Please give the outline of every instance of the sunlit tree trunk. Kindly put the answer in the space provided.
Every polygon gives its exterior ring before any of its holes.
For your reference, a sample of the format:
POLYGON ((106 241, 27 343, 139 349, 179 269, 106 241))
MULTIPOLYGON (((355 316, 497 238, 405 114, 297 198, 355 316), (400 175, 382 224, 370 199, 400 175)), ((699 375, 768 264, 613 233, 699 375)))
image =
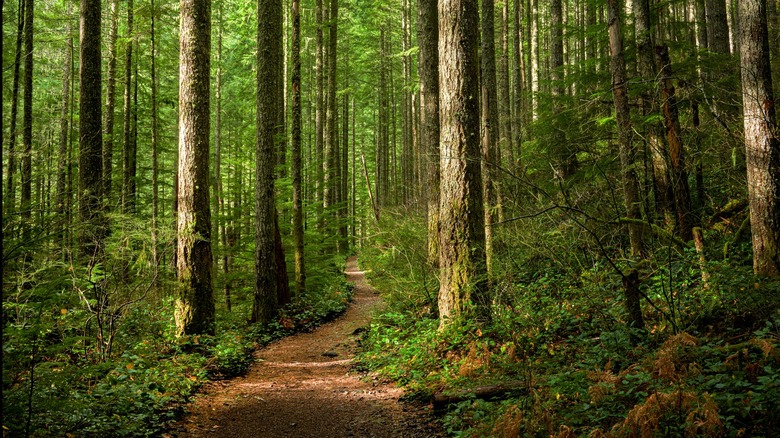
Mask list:
POLYGON ((209 152, 210 130, 209 104, 210 94, 211 0, 181 0, 180 5, 179 130, 178 182, 177 295, 175 313, 177 335, 215 334, 215 310, 212 286, 211 221, 209 198, 209 152))
POLYGON ((766 11, 766 0, 740 0, 740 15, 742 20, 741 47, 742 85, 745 139, 747 163, 747 174, 753 249, 753 267, 756 274, 776 277, 780 275, 780 132, 777 125, 770 64, 766 11))
POLYGON ((439 242, 438 232, 439 222, 439 175, 440 171, 439 140, 439 98, 438 37, 439 33, 437 11, 437 0, 418 0, 418 34, 420 91, 422 111, 422 143, 425 148, 426 175, 427 229, 427 260, 433 266, 438 266, 439 256, 438 248, 439 242))
POLYGON ((485 251, 488 270, 491 270, 493 251, 493 239, 492 224, 496 221, 498 205, 498 190, 496 174, 496 166, 500 164, 496 152, 496 141, 499 128, 496 85, 495 40, 494 25, 494 0, 482 0, 481 28, 482 32, 481 41, 481 121, 482 175, 484 195, 485 251))
POLYGON ((447 325, 450 320, 463 312, 471 301, 485 307, 487 265, 486 265, 482 182, 480 172, 480 129, 478 63, 477 57, 479 30, 477 3, 466 0, 440 0, 438 5, 439 19, 439 77, 441 178, 440 197, 440 286, 438 298, 438 306, 441 325, 447 325))

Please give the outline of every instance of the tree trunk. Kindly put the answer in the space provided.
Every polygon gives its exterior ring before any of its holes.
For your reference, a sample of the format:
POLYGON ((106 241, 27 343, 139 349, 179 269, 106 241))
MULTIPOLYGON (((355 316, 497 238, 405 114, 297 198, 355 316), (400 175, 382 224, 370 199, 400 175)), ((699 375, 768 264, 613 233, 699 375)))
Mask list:
POLYGON ((766 13, 766 0, 740 0, 740 14, 742 21, 741 47, 742 87, 748 187, 753 250, 753 266, 755 274, 775 277, 780 276, 780 138, 778 132, 770 66, 769 47, 766 13))
POLYGON ((663 112, 669 149, 669 160, 671 165, 670 174, 670 180, 673 194, 677 225, 677 232, 680 238, 687 242, 692 239, 691 201, 680 125, 674 86, 672 84, 672 71, 667 46, 656 46, 656 53, 658 57, 659 71, 658 78, 663 112))
POLYGON ((274 170, 276 160, 276 137, 280 132, 280 122, 276 109, 279 104, 277 90, 283 83, 277 64, 282 51, 282 6, 280 0, 260 0, 258 4, 257 51, 257 132, 256 155, 255 214, 255 272, 256 278, 251 322, 269 323, 277 312, 278 302, 275 257, 275 231, 274 170))
MULTIPOLYGON (((69 18, 67 30, 67 40, 64 52, 64 65, 62 85, 59 143, 58 144, 58 156, 56 190, 56 212, 58 219, 57 239, 60 240, 62 249, 67 249, 68 246, 64 237, 67 229, 66 212, 66 176, 68 153, 69 136, 70 132, 69 115, 71 102, 70 95, 71 70, 73 50, 72 22, 69 18)), ((68 2, 68 17, 72 16, 72 4, 68 2)))
POLYGON ((23 95, 22 146, 23 150, 21 176, 21 197, 20 204, 22 224, 22 239, 26 241, 30 239, 31 215, 32 205, 31 201, 32 189, 32 136, 33 68, 33 28, 34 0, 26 0, 24 34, 24 62, 23 95))
POLYGON ((422 143, 425 147, 426 167, 427 222, 427 260, 431 266, 437 267, 439 255, 438 249, 439 241, 438 233, 439 221, 439 176, 440 171, 439 144, 439 99, 438 34, 437 0, 418 0, 418 32, 420 93, 422 110, 422 143))
POLYGON ((324 139, 324 118, 325 114, 324 101, 324 66, 323 53, 324 49, 323 38, 323 17, 324 11, 323 0, 316 0, 316 7, 315 11, 316 21, 316 58, 315 62, 316 78, 315 132, 315 166, 316 170, 314 175, 315 179, 315 199, 317 202, 317 216, 318 226, 321 226, 323 217, 322 207, 323 201, 323 188, 324 190, 322 169, 323 163, 324 139))
MULTIPOLYGON (((502 154, 506 154, 508 159, 509 169, 513 169, 514 157, 514 149, 511 128, 511 109, 509 63, 509 0, 502 0, 501 13, 501 33, 500 37, 501 45, 501 55, 499 59, 497 76, 499 89, 498 97, 499 131, 498 151, 502 154)), ((499 156, 498 160, 499 164, 503 162, 503 157, 499 156)))
POLYGON ((451 319, 462 313, 470 301, 480 306, 485 306, 486 282, 485 236, 482 182, 480 172, 480 151, 479 76, 477 55, 478 43, 479 16, 476 2, 460 0, 440 0, 439 5, 439 76, 441 181, 440 196, 440 286, 438 304, 441 325, 447 325, 451 319))
POLYGON ((482 0, 481 29, 482 27, 481 48, 481 140, 482 156, 481 167, 484 195, 485 252, 488 271, 491 272, 493 249, 493 239, 492 226, 497 209, 498 189, 495 168, 500 164, 496 155, 496 141, 498 129, 498 117, 496 79, 494 16, 494 0, 482 0))
POLYGON ((102 211, 102 151, 101 78, 101 9, 100 0, 81 0, 80 12, 81 18, 80 40, 79 107, 79 189, 78 193, 79 217, 81 222, 80 245, 82 253, 85 257, 91 257, 94 263, 101 256, 104 227, 102 211))
POLYGON ((295 271, 295 293, 298 298, 305 290, 304 230, 303 219, 302 179, 301 128, 301 64, 300 53, 301 33, 300 0, 292 0, 291 7, 292 32, 291 43, 291 62, 292 66, 291 79, 292 103, 292 115, 291 138, 292 153, 293 219, 294 261, 295 271))
POLYGON ((181 0, 180 35, 179 114, 178 203, 178 227, 177 260, 178 284, 175 314, 177 335, 215 334, 215 310, 212 286, 211 221, 209 198, 209 150, 210 130, 209 105, 210 95, 211 0, 181 0))
POLYGON ((107 71, 106 90, 106 108, 104 130, 104 138, 102 162, 103 170, 103 197, 106 203, 106 209, 110 210, 112 205, 111 201, 112 185, 112 165, 114 145, 114 131, 116 88, 117 49, 118 27, 118 11, 119 9, 118 0, 111 0, 109 4, 109 12, 110 16, 107 71))
MULTIPOLYGON (((653 174, 653 187, 655 191, 655 204, 657 213, 663 217, 668 229, 672 229, 674 225, 674 200, 671 183, 669 179, 668 152, 666 144, 661 134, 661 127, 656 122, 650 122, 646 127, 645 135, 652 162, 653 174)), ((653 27, 651 21, 649 0, 633 0, 634 21, 638 59, 638 65, 639 75, 646 81, 651 81, 656 75, 655 60, 653 50, 653 27)), ((641 95, 642 114, 646 118, 657 111, 655 101, 651 96, 650 88, 646 88, 641 95)))
MULTIPOLYGON (((625 207, 627 212, 627 218, 634 220, 641 219, 641 212, 638 181, 634 168, 634 157, 636 153, 633 143, 627 85, 627 81, 620 16, 621 4, 620 0, 609 0, 608 10, 609 35, 611 54, 612 89, 616 113, 617 131, 620 147, 620 158, 625 207)), ((630 320, 629 324, 635 328, 644 328, 644 322, 642 317, 639 294, 634 292, 639 277, 633 278, 629 273, 629 278, 624 279, 624 288, 626 304, 630 320)), ((628 228, 632 257, 644 257, 644 250, 642 236, 642 228, 640 224, 629 222, 628 228)))
POLYGON ((726 0, 706 0, 706 18, 708 30, 708 46, 710 51, 722 54, 730 54, 729 35, 729 30, 727 16, 726 0))
POLYGON ((524 105, 523 93, 525 92, 525 65, 524 58, 525 54, 523 36, 523 25, 521 21, 521 8, 522 0, 514 0, 514 26, 513 39, 514 61, 513 65, 514 69, 513 97, 514 115, 511 125, 513 142, 515 150, 510 148, 509 155, 510 158, 509 169, 516 177, 522 174, 521 150, 523 135, 522 126, 526 109, 524 105))
POLYGON ((156 15, 155 2, 152 0, 150 2, 151 13, 150 34, 150 69, 151 109, 151 138, 152 172, 151 180, 152 192, 151 244, 152 246, 152 262, 156 273, 159 264, 158 243, 158 225, 159 203, 159 185, 158 178, 159 174, 158 139, 159 135, 158 128, 158 114, 156 64, 156 35, 155 31, 156 15))
POLYGON ((131 195, 131 170, 134 153, 132 149, 132 112, 135 110, 132 106, 132 69, 134 38, 133 30, 134 8, 133 0, 127 0, 127 22, 125 50, 124 82, 123 127, 123 143, 122 168, 123 172, 121 200, 122 212, 129 213, 133 211, 131 195))
POLYGON ((539 96, 539 71, 540 63, 539 56, 540 52, 539 47, 539 13, 538 0, 531 0, 532 4, 529 13, 531 16, 531 25, 530 52, 531 64, 530 68, 531 80, 531 94, 530 98, 532 102, 531 106, 532 110, 532 120, 535 122, 538 116, 539 96))
MULTIPOLYGON (((16 153, 15 149, 17 134, 16 128, 18 112, 19 88, 21 59, 23 38, 24 34, 25 11, 26 0, 19 0, 19 4, 15 58, 13 68, 13 79, 9 134, 7 178, 6 181, 6 192, 4 195, 4 203, 5 214, 13 213, 15 206, 15 194, 14 175, 16 172, 16 153)), ((9 231, 5 231, 6 236, 9 231)))

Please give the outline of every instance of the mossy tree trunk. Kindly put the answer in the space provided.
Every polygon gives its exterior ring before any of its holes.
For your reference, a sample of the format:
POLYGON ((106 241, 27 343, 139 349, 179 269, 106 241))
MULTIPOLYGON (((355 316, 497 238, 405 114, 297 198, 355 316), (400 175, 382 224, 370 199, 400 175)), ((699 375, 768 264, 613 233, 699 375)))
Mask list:
POLYGON ((280 130, 281 121, 278 117, 277 107, 281 104, 277 91, 282 85, 281 72, 278 68, 283 48, 282 41, 282 6, 280 0, 259 0, 258 5, 257 50, 257 115, 255 209, 254 227, 255 231, 255 281, 253 308, 251 318, 252 322, 269 323, 276 314, 278 304, 275 253, 276 216, 274 194, 274 170, 276 162, 276 143, 280 130))
POLYGON ((439 77, 441 182, 440 189, 440 285, 438 305, 441 324, 446 325, 450 320, 463 312, 473 300, 478 305, 486 305, 483 299, 485 294, 487 268, 485 256, 485 237, 482 182, 480 167, 480 137, 478 40, 479 18, 476 2, 465 0, 440 0, 439 5, 439 77))
POLYGON ((178 282, 175 314, 177 335, 213 334, 215 330, 215 312, 212 285, 211 223, 209 197, 209 151, 210 129, 209 105, 210 81, 211 0, 181 0, 180 37, 179 120, 177 255, 177 276, 178 282))

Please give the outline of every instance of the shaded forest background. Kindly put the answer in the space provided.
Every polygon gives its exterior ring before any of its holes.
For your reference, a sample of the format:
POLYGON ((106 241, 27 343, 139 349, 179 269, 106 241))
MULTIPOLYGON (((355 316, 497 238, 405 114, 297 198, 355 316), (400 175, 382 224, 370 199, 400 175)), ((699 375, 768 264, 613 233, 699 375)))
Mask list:
POLYGON ((431 92, 432 68, 452 68, 430 23, 447 19, 431 1, 290 0, 257 4, 230 0, 210 1, 210 76, 206 138, 209 264, 211 319, 191 331, 175 312, 185 300, 176 250, 188 228, 178 224, 180 177, 180 5, 170 1, 107 0, 99 13, 100 77, 80 82, 79 3, 71 0, 11 0, 3 2, 3 427, 10 436, 145 436, 159 434, 204 381, 241 374, 249 365, 253 348, 296 330, 305 330, 342 312, 351 294, 341 275, 345 257, 358 252, 373 284, 385 292, 389 307, 365 332, 360 366, 406 385, 411 398, 426 399, 435 392, 510 382, 522 388, 490 402, 471 395, 453 403, 441 419, 454 436, 625 436, 640 431, 660 435, 757 436, 777 430, 780 393, 780 279, 780 206, 780 148, 775 120, 760 150, 749 115, 771 108, 780 86, 780 5, 776 0, 484 1, 467 5, 472 12, 471 75, 477 102, 469 154, 457 158, 473 171, 438 176, 449 158, 438 135, 462 115, 428 107, 432 95, 446 103, 444 91, 431 92), (99 221, 79 210, 93 200, 85 191, 84 120, 96 106, 102 143, 95 158, 101 171, 99 221), (482 209, 441 228, 437 211, 458 203, 438 201, 465 173, 474 171, 482 209), (463 282, 447 257, 460 242, 468 247, 463 282), (759 91, 760 62, 766 58, 770 87, 759 91), (84 107, 84 96, 96 89, 100 104, 84 107), (751 166, 756 149, 765 153, 763 165, 751 166), (458 239, 480 228, 482 239, 458 239), (767 171, 763 180, 750 173, 755 167, 767 171))

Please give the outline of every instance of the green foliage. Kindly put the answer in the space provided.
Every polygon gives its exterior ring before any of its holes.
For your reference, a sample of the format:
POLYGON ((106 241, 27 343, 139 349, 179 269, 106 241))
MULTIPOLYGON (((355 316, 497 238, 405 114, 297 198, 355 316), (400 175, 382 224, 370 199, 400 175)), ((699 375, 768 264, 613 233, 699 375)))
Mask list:
MULTIPOLYGON (((442 416, 443 427, 453 436, 549 436, 569 431, 580 437, 601 431, 627 437, 651 423, 653 436, 703 435, 710 436, 765 436, 778 428, 776 417, 780 358, 780 300, 775 292, 780 286, 776 280, 756 278, 740 258, 710 260, 703 267, 710 274, 706 284, 702 281, 700 260, 695 252, 660 246, 652 257, 640 265, 646 332, 626 328, 621 278, 605 257, 616 257, 612 246, 600 257, 591 255, 589 266, 571 247, 571 232, 578 228, 561 225, 542 234, 534 219, 523 229, 502 230, 492 292, 491 322, 485 324, 463 319, 440 330, 434 303, 424 291, 432 288, 426 272, 423 219, 414 216, 399 220, 376 237, 376 244, 362 253, 363 264, 370 267, 370 280, 387 294, 388 309, 376 317, 364 335, 360 366, 406 386, 409 397, 426 399, 439 389, 459 389, 510 381, 523 383, 528 393, 499 402, 470 399, 454 405, 442 416), (533 237, 534 246, 523 244, 533 237)), ((713 255, 731 235, 709 230, 706 238, 713 255)), ((601 229, 595 235, 604 240, 611 239, 613 230, 601 229)), ((614 261, 621 270, 632 266, 629 260, 614 261)), ((581 239, 576 243, 586 249, 594 243, 581 239)))

